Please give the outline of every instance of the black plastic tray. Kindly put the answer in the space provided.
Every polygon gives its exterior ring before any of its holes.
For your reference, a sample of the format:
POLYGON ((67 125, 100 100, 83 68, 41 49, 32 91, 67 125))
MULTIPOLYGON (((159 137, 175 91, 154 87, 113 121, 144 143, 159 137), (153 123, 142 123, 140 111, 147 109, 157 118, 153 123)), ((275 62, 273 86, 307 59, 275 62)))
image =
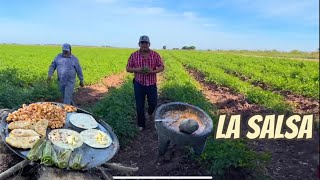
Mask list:
MULTIPOLYGON (((76 148, 74 152, 81 152, 83 156, 82 157, 82 163, 89 163, 84 170, 90 169, 91 168, 96 167, 107 162, 118 152, 119 148, 119 142, 117 137, 110 126, 100 118, 84 110, 77 108, 76 113, 84 113, 92 115, 98 123, 98 128, 94 128, 109 134, 112 140, 112 144, 109 147, 100 149, 91 147, 84 143, 80 148, 76 148)), ((0 134, 2 139, 9 149, 22 158, 26 159, 29 150, 25 150, 12 147, 6 143, 5 138, 9 136, 8 124, 6 121, 7 115, 1 119, 0 126, 0 134)), ((74 130, 80 133, 81 131, 86 130, 76 127, 69 122, 70 113, 68 113, 66 118, 66 122, 63 128, 68 129, 74 130)), ((64 104, 54 102, 50 102, 59 106, 63 106, 64 104)), ((46 134, 50 133, 51 129, 49 127, 46 134)))

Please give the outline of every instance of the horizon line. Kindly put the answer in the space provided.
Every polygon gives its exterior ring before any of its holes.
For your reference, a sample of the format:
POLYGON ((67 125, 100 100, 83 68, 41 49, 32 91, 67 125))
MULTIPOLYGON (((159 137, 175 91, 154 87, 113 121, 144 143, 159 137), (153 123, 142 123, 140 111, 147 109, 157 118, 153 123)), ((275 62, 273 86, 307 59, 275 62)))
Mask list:
MULTIPOLYGON (((252 51, 257 52, 261 51, 264 52, 275 51, 285 53, 289 53, 292 51, 297 51, 306 53, 319 52, 320 50, 320 48, 317 50, 304 51, 299 49, 295 49, 286 51, 283 51, 275 49, 234 49, 221 49, 217 48, 213 49, 208 48, 206 49, 196 49, 194 50, 209 51, 207 50, 214 51, 252 51)), ((78 44, 74 44, 71 46, 84 47, 91 47, 110 48, 115 48, 132 49, 136 49, 139 47, 121 47, 106 45, 92 45, 78 44)), ((2 45, 26 45, 45 46, 60 46, 63 44, 51 43, 34 43, 36 44, 29 43, 31 44, 25 43, 6 43, 2 42, 4 43, 0 43, 2 45)), ((166 49, 160 48, 149 48, 152 49, 157 49, 162 50, 160 49, 167 50, 172 50, 177 48, 170 48, 166 49)), ((178 50, 182 50, 181 48, 178 48, 178 50)))

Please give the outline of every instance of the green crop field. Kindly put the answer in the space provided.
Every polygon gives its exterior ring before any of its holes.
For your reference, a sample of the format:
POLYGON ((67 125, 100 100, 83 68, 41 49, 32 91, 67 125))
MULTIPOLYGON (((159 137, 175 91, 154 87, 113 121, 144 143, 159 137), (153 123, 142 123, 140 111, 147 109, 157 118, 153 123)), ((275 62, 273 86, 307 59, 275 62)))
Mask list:
MULTIPOLYGON (((0 45, 0 81, 3 82, 0 87, 0 108, 6 107, 9 108, 16 107, 22 104, 42 99, 53 100, 59 96, 57 89, 56 83, 46 84, 46 80, 49 66, 57 54, 61 52, 61 47, 49 46, 32 46, 0 45)), ((106 76, 123 71, 127 62, 128 57, 133 50, 127 49, 123 49, 80 47, 74 47, 73 52, 78 58, 82 66, 86 84, 92 84, 97 82, 106 76)), ((56 71, 54 75, 56 78, 56 71)))
POLYGON ((271 86, 272 89, 287 90, 297 94, 299 94, 315 98, 319 98, 319 62, 303 61, 294 61, 283 58, 282 59, 265 57, 260 58, 254 57, 248 57, 233 55, 212 54, 199 52, 191 53, 178 52, 176 53, 178 57, 186 59, 186 63, 192 66, 200 66, 202 65, 210 69, 210 71, 218 71, 231 72, 248 77, 250 82, 263 82, 271 86))
MULTIPOLYGON (((287 91, 294 94, 319 100, 319 62, 289 59, 292 55, 282 55, 287 57, 278 58, 268 57, 244 56, 229 52, 225 53, 209 51, 201 51, 159 50, 166 66, 159 88, 161 97, 175 101, 187 102, 203 109, 211 116, 214 122, 214 128, 216 128, 218 109, 207 100, 201 90, 201 85, 186 71, 190 68, 202 73, 205 77, 206 82, 228 87, 234 91, 245 96, 250 103, 255 103, 278 113, 293 112, 294 108, 285 99, 280 93, 274 93, 274 91, 287 91), (267 88, 263 88, 255 85, 262 82, 267 88)), ((0 45, 0 108, 15 108, 24 103, 29 103, 42 100, 53 101, 60 97, 56 82, 46 83, 48 67, 56 55, 61 51, 61 47, 53 46, 0 45)), ((132 84, 132 76, 128 75, 121 86, 108 92, 103 99, 94 104, 89 110, 100 116, 105 118, 115 131, 124 145, 138 133, 135 127, 135 107, 132 84)), ((268 159, 268 154, 254 152, 248 148, 245 141, 214 141, 213 135, 208 141, 205 152, 199 157, 194 157, 197 161, 202 162, 212 174, 223 174, 230 167, 256 169, 268 159)), ((106 48, 94 47, 74 47, 73 52, 78 58, 83 69, 86 85, 97 83, 105 77, 124 71, 129 56, 135 49, 106 48)), ((302 57, 307 54, 298 54, 302 57)))
POLYGON ((212 53, 219 54, 231 54, 249 56, 267 57, 284 58, 291 58, 298 59, 311 60, 315 60, 313 61, 319 60, 319 52, 302 52, 298 50, 293 50, 289 52, 282 52, 275 50, 267 51, 258 51, 240 50, 215 50, 217 51, 212 51, 212 53))

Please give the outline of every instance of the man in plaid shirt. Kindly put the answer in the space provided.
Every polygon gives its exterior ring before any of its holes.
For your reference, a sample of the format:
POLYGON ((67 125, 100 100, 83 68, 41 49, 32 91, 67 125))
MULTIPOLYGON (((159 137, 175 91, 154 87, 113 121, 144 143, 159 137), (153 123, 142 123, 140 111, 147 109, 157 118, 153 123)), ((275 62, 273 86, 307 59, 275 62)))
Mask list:
POLYGON ((130 73, 134 73, 134 81, 133 79, 135 98, 136 103, 137 119, 140 132, 145 128, 145 119, 146 119, 144 110, 145 100, 145 96, 147 96, 148 108, 148 113, 149 117, 151 117, 157 105, 157 73, 164 71, 164 65, 162 60, 159 54, 153 50, 149 49, 150 45, 150 41, 148 36, 142 35, 139 40, 139 47, 141 48, 130 55, 126 69, 130 73))

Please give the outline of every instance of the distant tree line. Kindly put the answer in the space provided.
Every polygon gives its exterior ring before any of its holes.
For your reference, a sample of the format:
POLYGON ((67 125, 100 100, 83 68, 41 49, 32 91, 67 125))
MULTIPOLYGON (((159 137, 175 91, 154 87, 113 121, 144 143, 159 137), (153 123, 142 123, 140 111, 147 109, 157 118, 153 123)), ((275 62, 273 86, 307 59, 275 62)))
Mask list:
MULTIPOLYGON (((194 46, 184 46, 180 49, 185 50, 194 50, 197 48, 194 46)), ((172 48, 172 50, 179 50, 179 48, 172 48)), ((165 46, 163 46, 164 51, 166 49, 168 48, 165 46)))
POLYGON ((183 46, 182 49, 185 50, 195 50, 197 48, 194 46, 183 46))

